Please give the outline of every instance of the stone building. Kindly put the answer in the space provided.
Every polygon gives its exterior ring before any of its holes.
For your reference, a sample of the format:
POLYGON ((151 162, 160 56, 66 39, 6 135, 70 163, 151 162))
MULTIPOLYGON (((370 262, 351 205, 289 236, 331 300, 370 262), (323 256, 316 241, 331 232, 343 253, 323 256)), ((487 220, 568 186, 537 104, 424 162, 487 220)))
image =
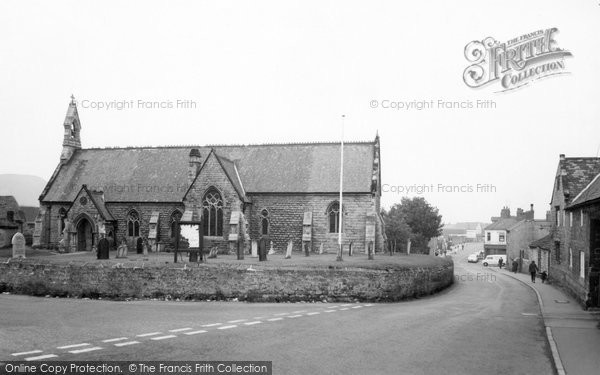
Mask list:
POLYGON ((349 142, 344 144, 344 197, 341 209, 339 203, 340 143, 325 143, 155 147, 99 148, 81 148, 81 124, 74 101, 69 104, 64 124, 64 138, 60 162, 40 197, 40 209, 34 237, 35 245, 46 247, 61 247, 66 251, 92 251, 100 237, 105 237, 114 243, 125 239, 132 246, 141 238, 147 238, 155 250, 172 247, 175 231, 175 222, 185 214, 202 217, 205 247, 217 247, 220 252, 232 251, 240 234, 247 248, 250 241, 264 237, 273 242, 275 250, 283 251, 290 239, 298 252, 304 245, 316 250, 322 245, 325 250, 336 251, 340 211, 343 216, 342 232, 345 246, 352 244, 354 251, 364 251, 370 243, 376 251, 382 251, 384 244, 383 224, 380 214, 381 181, 379 136, 368 142, 349 142))
POLYGON ((13 235, 23 231, 23 227, 24 219, 17 201, 13 196, 0 196, 0 248, 10 246, 13 235))
POLYGON ((549 241, 552 245, 550 251, 549 274, 550 280, 562 286, 580 302, 585 306, 600 307, 600 289, 598 285, 600 270, 600 158, 593 157, 587 158, 568 158, 561 154, 555 178, 551 201, 552 213, 552 227, 549 241))

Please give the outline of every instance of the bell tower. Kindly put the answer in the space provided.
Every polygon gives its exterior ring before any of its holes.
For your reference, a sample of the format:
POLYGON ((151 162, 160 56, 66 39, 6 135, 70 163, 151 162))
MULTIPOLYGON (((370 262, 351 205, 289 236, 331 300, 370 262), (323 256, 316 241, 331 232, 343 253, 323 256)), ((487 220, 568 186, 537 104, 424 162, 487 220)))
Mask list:
POLYGON ((63 148, 61 155, 61 162, 63 163, 68 161, 76 150, 81 148, 81 140, 80 135, 81 125, 74 96, 71 94, 71 101, 69 104, 66 116, 63 124, 64 128, 63 148))

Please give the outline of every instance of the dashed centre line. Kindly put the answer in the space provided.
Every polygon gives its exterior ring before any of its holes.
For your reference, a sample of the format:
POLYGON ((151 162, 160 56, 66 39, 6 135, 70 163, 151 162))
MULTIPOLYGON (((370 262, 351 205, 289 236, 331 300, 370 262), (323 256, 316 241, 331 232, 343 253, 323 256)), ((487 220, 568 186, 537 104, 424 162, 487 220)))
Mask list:
POLYGON ((56 348, 59 349, 67 349, 81 347, 85 346, 89 346, 91 344, 87 343, 80 343, 82 344, 77 344, 62 346, 56 348))
POLYGON ((248 322, 244 323, 244 324, 249 326, 259 324, 263 322, 260 321, 255 321, 251 322, 248 322))
POLYGON ((291 314, 289 313, 277 313, 273 315, 277 316, 283 316, 291 314))
POLYGON ((310 316, 314 315, 317 315, 321 313, 319 312, 312 312, 305 314, 310 316))
POLYGON ((351 308, 355 309, 362 308, 362 306, 358 305, 360 306, 354 306, 351 308))
POLYGON ((323 312, 329 313, 339 311, 337 310, 326 310, 323 312))
POLYGON ((193 335, 208 332, 205 330, 198 330, 196 331, 186 332, 183 334, 188 335, 193 335))
POLYGON ((89 347, 91 348, 87 348, 75 350, 69 351, 69 353, 76 354, 88 352, 104 349, 101 347, 89 347))
POLYGON ((214 323, 210 324, 202 325, 202 327, 210 327, 219 326, 223 324, 221 323, 214 323))
POLYGON ((45 359, 58 357, 57 355, 53 354, 46 354, 48 355, 44 355, 33 357, 31 357, 25 358, 25 361, 32 361, 41 360, 45 359))
POLYGON ((170 330, 168 331, 174 333, 179 332, 188 331, 192 329, 193 328, 188 327, 186 328, 182 328, 170 330))
POLYGON ((276 318, 266 319, 269 321, 279 321, 284 319, 282 317, 278 317, 276 318))
POLYGON ((160 334, 163 332, 150 332, 152 333, 148 333, 136 335, 136 337, 144 337, 155 336, 160 334))
POLYGON ((42 353, 44 351, 40 350, 31 350, 33 351, 22 352, 14 353, 10 354, 13 356, 17 356, 26 355, 42 353))
POLYGON ((125 342, 113 344, 117 347, 120 347, 132 345, 141 343, 138 341, 127 341, 129 342, 125 342))
POLYGON ((298 315, 294 315, 286 316, 289 318, 295 318, 303 316, 300 314, 298 315))
POLYGON ((237 325, 230 325, 226 326, 222 326, 217 328, 218 330, 222 330, 229 329, 237 327, 237 325))
POLYGON ((103 343, 111 343, 113 342, 127 340, 127 337, 119 337, 121 338, 117 338, 102 340, 103 343))
POLYGON ((305 310, 300 310, 292 312, 292 314, 296 314, 308 312, 305 310))
POLYGON ((164 336, 152 337, 151 340, 161 340, 173 338, 178 337, 175 335, 166 335, 164 336))
POLYGON ((236 320, 229 321, 226 323, 238 323, 247 321, 247 319, 240 319, 236 320))

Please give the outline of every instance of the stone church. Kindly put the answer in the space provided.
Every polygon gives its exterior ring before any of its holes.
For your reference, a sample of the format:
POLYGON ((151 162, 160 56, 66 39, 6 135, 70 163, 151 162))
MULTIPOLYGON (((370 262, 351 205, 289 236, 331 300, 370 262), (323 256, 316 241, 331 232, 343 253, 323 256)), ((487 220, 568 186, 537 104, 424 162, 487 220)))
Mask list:
POLYGON ((64 251, 94 251, 100 238, 107 238, 112 245, 126 240, 131 249, 141 237, 149 244, 152 251, 168 251, 173 248, 177 221, 183 217, 202 218, 204 248, 217 248, 220 253, 231 252, 240 240, 247 250, 250 241, 267 238, 277 252, 283 252, 291 239, 296 251, 306 248, 316 251, 321 248, 330 252, 337 251, 338 234, 341 213, 344 248, 352 247, 353 251, 365 251, 371 245, 376 252, 384 249, 384 234, 380 208, 381 184, 380 142, 378 136, 370 142, 349 142, 344 144, 344 175, 342 208, 339 201, 340 143, 307 143, 201 146, 102 148, 81 148, 81 125, 76 103, 71 100, 64 123, 64 141, 59 163, 40 196, 40 212, 36 220, 34 247, 60 248, 64 251))

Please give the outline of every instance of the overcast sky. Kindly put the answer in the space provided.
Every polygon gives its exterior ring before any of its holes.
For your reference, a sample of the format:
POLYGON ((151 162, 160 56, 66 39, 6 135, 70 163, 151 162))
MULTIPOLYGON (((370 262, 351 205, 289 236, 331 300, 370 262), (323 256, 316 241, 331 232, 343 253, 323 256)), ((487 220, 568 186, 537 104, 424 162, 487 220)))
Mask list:
MULTIPOLYGON (((0 119, 2 139, 0 173, 32 174, 48 180, 59 160, 63 133, 62 125, 71 93, 78 99, 83 147, 197 144, 229 144, 340 140, 342 114, 346 114, 345 140, 372 140, 379 130, 382 148, 382 181, 388 186, 434 185, 433 191, 420 194, 440 209, 444 222, 487 221, 506 204, 514 210, 535 203, 537 217, 543 217, 548 206, 559 156, 596 156, 600 145, 600 71, 599 1, 435 1, 402 3, 394 1, 268 1, 145 1, 136 2, 28 1, 4 1, 0 2, 0 119), (499 84, 473 90, 463 82, 463 72, 469 64, 463 53, 468 42, 491 37, 503 42, 540 29, 559 28, 555 38, 558 47, 571 51, 574 57, 564 59, 567 73, 537 81, 521 89, 499 94, 499 84), (438 102, 495 101, 496 108, 439 109, 438 102), (438 184, 460 186, 494 185, 495 193, 440 192, 438 184), (419 110, 383 108, 389 102, 434 100, 435 108, 419 110), (92 109, 100 102, 132 102, 131 108, 92 109), (147 108, 138 101, 171 103, 173 108, 147 108), (177 100, 190 101, 191 108, 177 108, 177 100)), ((399 201, 403 194, 384 192, 384 207, 399 201)))

